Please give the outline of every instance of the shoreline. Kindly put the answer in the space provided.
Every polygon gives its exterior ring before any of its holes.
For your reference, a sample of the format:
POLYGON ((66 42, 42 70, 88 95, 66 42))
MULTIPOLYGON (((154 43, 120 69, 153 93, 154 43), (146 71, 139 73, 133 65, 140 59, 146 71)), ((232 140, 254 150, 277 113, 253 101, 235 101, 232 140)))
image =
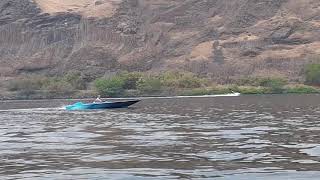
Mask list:
MULTIPOLYGON (((140 96, 120 97, 109 97, 111 98, 103 97, 102 99, 118 100, 139 99, 143 100, 150 99, 170 99, 189 98, 204 98, 225 97, 236 97, 243 96, 272 95, 315 95, 320 94, 320 93, 255 93, 245 94, 239 93, 241 94, 237 95, 233 93, 227 93, 223 94, 213 94, 193 95, 152 95, 140 96)), ((88 97, 74 97, 64 96, 66 97, 48 98, 49 97, 37 98, 32 97, 26 98, 9 98, 1 97, 0 100, 1 102, 20 101, 38 101, 59 100, 63 100, 78 101, 76 100, 83 101, 87 101, 94 100, 96 96, 88 97)))
POLYGON ((217 84, 213 79, 209 79, 204 77, 200 77, 194 74, 186 72, 167 72, 154 75, 146 74, 138 72, 122 72, 110 77, 101 77, 88 82, 82 77, 81 73, 71 73, 61 76, 52 77, 44 76, 32 76, 20 79, 9 81, 0 86, 0 100, 26 100, 49 99, 90 99, 99 96, 113 98, 122 98, 126 99, 130 98, 153 97, 183 97, 216 96, 230 94, 237 91, 243 95, 254 94, 258 95, 267 94, 320 94, 320 86, 314 86, 317 84, 308 81, 302 82, 289 82, 288 80, 278 77, 249 77, 236 79, 228 83, 217 84))

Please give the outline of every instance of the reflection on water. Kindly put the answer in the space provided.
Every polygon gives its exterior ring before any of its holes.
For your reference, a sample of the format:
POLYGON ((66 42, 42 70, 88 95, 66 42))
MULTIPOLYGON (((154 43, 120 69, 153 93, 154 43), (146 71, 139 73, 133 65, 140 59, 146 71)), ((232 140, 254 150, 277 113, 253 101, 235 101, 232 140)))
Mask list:
POLYGON ((0 179, 132 179, 317 179, 320 175, 320 109, 319 104, 320 96, 310 95, 308 96, 253 96, 231 97, 163 99, 147 99, 129 109, 98 111, 79 111, 69 112, 61 108, 55 108, 72 102, 48 101, 8 101, 0 103, 0 151, 0 179))

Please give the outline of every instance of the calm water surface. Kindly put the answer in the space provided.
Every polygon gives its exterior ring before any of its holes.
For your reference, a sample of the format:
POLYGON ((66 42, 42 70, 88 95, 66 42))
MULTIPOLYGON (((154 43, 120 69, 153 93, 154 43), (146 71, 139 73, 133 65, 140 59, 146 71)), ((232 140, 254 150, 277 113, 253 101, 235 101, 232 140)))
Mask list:
POLYGON ((314 95, 306 95, 302 96, 292 95, 289 96, 255 96, 196 98, 146 99, 129 109, 98 111, 80 111, 70 112, 66 111, 61 107, 72 102, 68 101, 0 101, 0 179, 124 179, 265 179, 320 179, 320 96, 314 95))

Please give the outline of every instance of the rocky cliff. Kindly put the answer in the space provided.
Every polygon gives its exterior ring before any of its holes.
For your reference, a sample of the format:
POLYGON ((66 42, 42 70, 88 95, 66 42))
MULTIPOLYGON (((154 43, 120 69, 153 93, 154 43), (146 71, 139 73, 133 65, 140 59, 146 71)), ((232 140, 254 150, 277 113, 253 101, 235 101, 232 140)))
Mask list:
POLYGON ((161 71, 169 69, 180 69, 210 76, 223 81, 233 77, 257 75, 273 75, 289 77, 293 82, 300 79, 304 64, 315 60, 320 53, 320 0, 173 0, 32 0, 0 0, 0 77, 16 76, 27 73, 59 74, 76 70, 92 76, 96 76, 120 70, 139 71, 161 71))

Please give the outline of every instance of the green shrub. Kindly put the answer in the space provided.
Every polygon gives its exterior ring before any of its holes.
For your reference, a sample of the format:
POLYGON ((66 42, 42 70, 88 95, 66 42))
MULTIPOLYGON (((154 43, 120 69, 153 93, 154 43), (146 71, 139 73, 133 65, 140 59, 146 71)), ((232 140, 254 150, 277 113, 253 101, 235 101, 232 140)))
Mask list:
POLYGON ((197 88, 195 89, 185 90, 180 93, 180 95, 187 96, 197 96, 206 95, 210 95, 210 91, 208 89, 204 88, 197 88))
POLYGON ((58 79, 51 79, 42 87, 42 91, 43 90, 53 93, 58 94, 69 93, 75 90, 73 86, 69 83, 65 81, 58 79))
MULTIPOLYGON (((236 84, 240 86, 249 87, 263 87, 265 88, 256 89, 252 89, 253 91, 258 90, 257 94, 259 91, 263 89, 264 92, 267 93, 283 93, 284 91, 284 86, 288 84, 288 83, 285 79, 273 77, 269 77, 263 78, 257 77, 251 78, 252 77, 248 78, 237 80, 236 84)), ((251 90, 247 88, 244 90, 248 91, 246 90, 251 90)))
POLYGON ((302 85, 297 85, 293 86, 290 86, 286 87, 286 93, 291 93, 304 94, 319 93, 320 93, 320 90, 316 88, 310 86, 302 85))
POLYGON ((205 85, 206 81, 205 79, 198 78, 195 74, 187 72, 180 72, 174 71, 170 71, 160 75, 160 78, 162 82, 165 87, 186 88, 200 88, 204 83, 205 85))
POLYGON ((235 81, 236 85, 241 86, 260 86, 261 79, 260 78, 252 77, 247 77, 249 78, 244 78, 236 80, 235 81))
POLYGON ((179 72, 175 71, 170 71, 166 72, 162 74, 161 73, 159 77, 162 83, 165 87, 177 87, 178 85, 178 80, 181 76, 181 74, 179 72))
POLYGON ((73 89, 82 90, 86 89, 86 83, 83 77, 82 77, 80 72, 70 72, 68 73, 60 79, 62 80, 60 81, 64 81, 70 84, 73 88, 73 89))
POLYGON ((272 93, 283 93, 284 91, 284 86, 287 85, 287 81, 283 79, 279 78, 262 78, 260 81, 260 86, 264 87, 269 88, 272 93))
POLYGON ((286 85, 288 83, 287 80, 277 77, 247 77, 249 78, 245 78, 236 80, 236 85, 241 86, 257 86, 270 87, 286 85))
POLYGON ((45 79, 39 76, 28 76, 20 79, 16 79, 8 82, 7 89, 10 91, 32 91, 39 90, 41 89, 43 84, 45 80, 45 79))
POLYGON ((138 72, 133 72, 129 73, 125 72, 119 75, 124 81, 124 89, 133 90, 137 89, 137 85, 139 81, 143 78, 143 74, 138 72))
POLYGON ((74 92, 75 88, 73 87, 71 83, 68 82, 64 79, 60 77, 56 77, 34 76, 28 76, 23 78, 10 81, 8 84, 8 90, 13 91, 17 91, 20 97, 26 98, 33 97, 42 97, 53 98, 58 96, 60 97, 69 95, 74 92))
POLYGON ((116 97, 122 95, 124 91, 124 87, 125 83, 123 79, 118 76, 114 76, 116 77, 108 78, 102 78, 98 79, 94 82, 96 90, 100 95, 105 96, 116 97))
POLYGON ((210 94, 214 95, 217 94, 228 94, 232 92, 229 86, 218 85, 218 86, 211 87, 209 90, 210 94))
POLYGON ((181 88, 198 88, 202 86, 202 79, 201 79, 197 77, 192 74, 185 74, 179 79, 178 80, 178 87, 181 88))
POLYGON ((258 87, 250 86, 239 86, 238 89, 237 93, 238 92, 240 92, 242 94, 265 94, 270 93, 270 90, 267 88, 259 86, 258 87))
POLYGON ((282 87, 286 85, 287 83, 287 81, 281 78, 261 78, 259 81, 259 85, 263 87, 268 87, 273 88, 282 87))
POLYGON ((138 81, 137 88, 140 92, 148 93, 152 93, 159 92, 161 90, 162 86, 161 80, 159 78, 155 77, 146 77, 138 81))
POLYGON ((320 85, 320 64, 310 64, 306 66, 305 74, 306 78, 305 82, 307 83, 305 84, 314 85, 320 85))

